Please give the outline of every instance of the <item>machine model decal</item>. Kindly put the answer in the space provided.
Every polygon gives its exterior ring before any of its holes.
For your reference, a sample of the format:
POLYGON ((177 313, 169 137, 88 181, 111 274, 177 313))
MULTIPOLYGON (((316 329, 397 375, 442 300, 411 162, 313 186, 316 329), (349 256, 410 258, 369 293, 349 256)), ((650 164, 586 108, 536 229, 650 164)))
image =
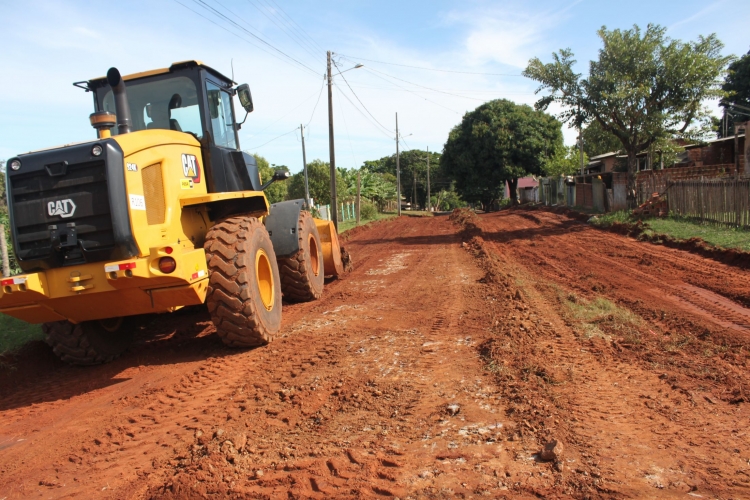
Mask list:
POLYGON ((193 179, 187 178, 189 179, 180 179, 181 189, 185 190, 188 189, 193 189, 194 185, 194 183, 193 179))
POLYGON ((191 179, 195 183, 201 183, 200 167, 196 156, 188 154, 182 154, 182 158, 183 172, 185 177, 191 179))
POLYGON ((48 202, 48 216, 59 216, 62 218, 69 218, 73 216, 77 208, 74 202, 70 199, 61 200, 48 202))
POLYGON ((126 165, 127 171, 132 172, 137 172, 138 170, 137 164, 133 163, 127 163, 126 165))
POLYGON ((130 194, 129 197, 131 210, 139 210, 144 211, 146 210, 145 197, 141 195, 130 194))

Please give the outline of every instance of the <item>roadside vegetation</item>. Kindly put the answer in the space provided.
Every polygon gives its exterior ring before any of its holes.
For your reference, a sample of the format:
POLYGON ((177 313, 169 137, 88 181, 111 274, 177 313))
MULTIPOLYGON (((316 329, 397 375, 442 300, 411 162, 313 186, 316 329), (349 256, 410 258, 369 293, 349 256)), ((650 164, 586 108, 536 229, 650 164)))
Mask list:
POLYGON ((6 315, 0 314, 0 356, 15 351, 27 343, 34 340, 44 340, 44 335, 39 325, 32 325, 6 315))
MULTIPOLYGON (((711 245, 722 248, 736 249, 750 252, 750 231, 738 228, 723 227, 711 224, 705 224, 673 215, 665 218, 652 218, 644 221, 645 230, 646 234, 658 234, 667 235, 680 240, 688 240, 692 238, 699 238, 711 245)), ((630 217, 630 212, 622 210, 610 213, 597 215, 591 220, 592 224, 602 227, 610 227, 613 223, 630 224, 634 222, 630 217)))

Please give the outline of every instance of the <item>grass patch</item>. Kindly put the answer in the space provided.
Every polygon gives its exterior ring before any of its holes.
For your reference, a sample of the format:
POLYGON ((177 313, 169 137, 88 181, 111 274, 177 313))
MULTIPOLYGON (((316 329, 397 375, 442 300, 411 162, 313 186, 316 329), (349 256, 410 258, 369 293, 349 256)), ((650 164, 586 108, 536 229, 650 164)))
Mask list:
POLYGON ((12 317, 0 313, 0 355, 13 351, 18 349, 28 342, 34 340, 44 340, 44 335, 40 325, 32 325, 12 317))
MULTIPOLYGON (((397 216, 395 213, 378 213, 374 219, 364 220, 360 219, 360 226, 376 220, 389 219, 397 216)), ((338 230, 339 234, 344 232, 357 226, 356 220, 348 220, 350 221, 340 222, 338 226, 338 230)))
POLYGON ((604 214, 596 215, 596 219, 591 222, 595 225, 605 227, 611 226, 615 222, 624 223, 633 222, 630 219, 630 211, 626 210, 622 210, 604 214))
POLYGON ((594 337, 609 338, 605 331, 622 335, 627 342, 635 344, 641 343, 638 331, 633 327, 641 324, 641 318, 627 309, 622 308, 602 297, 598 297, 592 300, 587 300, 572 294, 562 297, 562 302, 566 305, 573 319, 579 322, 579 330, 584 338, 590 339, 594 337))
POLYGON ((750 231, 736 228, 728 228, 705 224, 698 223, 680 218, 670 217, 662 219, 651 219, 647 221, 649 228, 654 232, 660 234, 665 234, 680 239, 686 240, 694 237, 698 237, 710 244, 718 247, 729 248, 733 248, 745 251, 750 251, 750 231))

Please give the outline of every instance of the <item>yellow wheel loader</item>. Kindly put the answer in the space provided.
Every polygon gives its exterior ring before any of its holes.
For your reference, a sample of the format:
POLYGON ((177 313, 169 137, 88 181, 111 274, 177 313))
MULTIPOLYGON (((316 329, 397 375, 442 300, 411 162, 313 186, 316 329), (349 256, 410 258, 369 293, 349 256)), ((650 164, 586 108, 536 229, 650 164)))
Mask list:
POLYGON ((133 336, 132 318, 143 314, 171 312, 186 306, 206 304, 220 337, 227 345, 241 347, 261 345, 271 341, 281 328, 282 293, 287 301, 315 300, 321 296, 325 276, 340 276, 350 264, 331 222, 312 218, 301 199, 269 205, 263 192, 272 182, 286 179, 289 173, 279 171, 263 185, 254 157, 240 150, 233 98, 236 94, 246 115, 254 109, 248 84, 238 85, 217 71, 197 61, 185 61, 160 69, 122 77, 117 69, 111 67, 106 76, 73 84, 93 94, 95 111, 89 118, 97 133, 97 139, 22 154, 8 160, 6 174, 8 203, 15 256, 24 273, 0 281, 0 312, 31 323, 42 323, 48 342, 60 358, 74 364, 93 364, 111 361, 126 349, 133 336))

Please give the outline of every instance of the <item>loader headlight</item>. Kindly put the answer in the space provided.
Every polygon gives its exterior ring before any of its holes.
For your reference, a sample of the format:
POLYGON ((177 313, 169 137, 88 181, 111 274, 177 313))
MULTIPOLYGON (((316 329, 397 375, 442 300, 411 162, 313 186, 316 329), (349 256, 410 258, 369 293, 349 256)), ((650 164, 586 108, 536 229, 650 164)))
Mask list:
POLYGON ((98 144, 97 144, 93 146, 91 152, 93 156, 97 156, 97 157, 101 155, 103 151, 102 146, 98 144))
POLYGON ((21 164, 20 160, 13 160, 10 162, 10 166, 11 170, 17 171, 20 170, 21 166, 21 164))

